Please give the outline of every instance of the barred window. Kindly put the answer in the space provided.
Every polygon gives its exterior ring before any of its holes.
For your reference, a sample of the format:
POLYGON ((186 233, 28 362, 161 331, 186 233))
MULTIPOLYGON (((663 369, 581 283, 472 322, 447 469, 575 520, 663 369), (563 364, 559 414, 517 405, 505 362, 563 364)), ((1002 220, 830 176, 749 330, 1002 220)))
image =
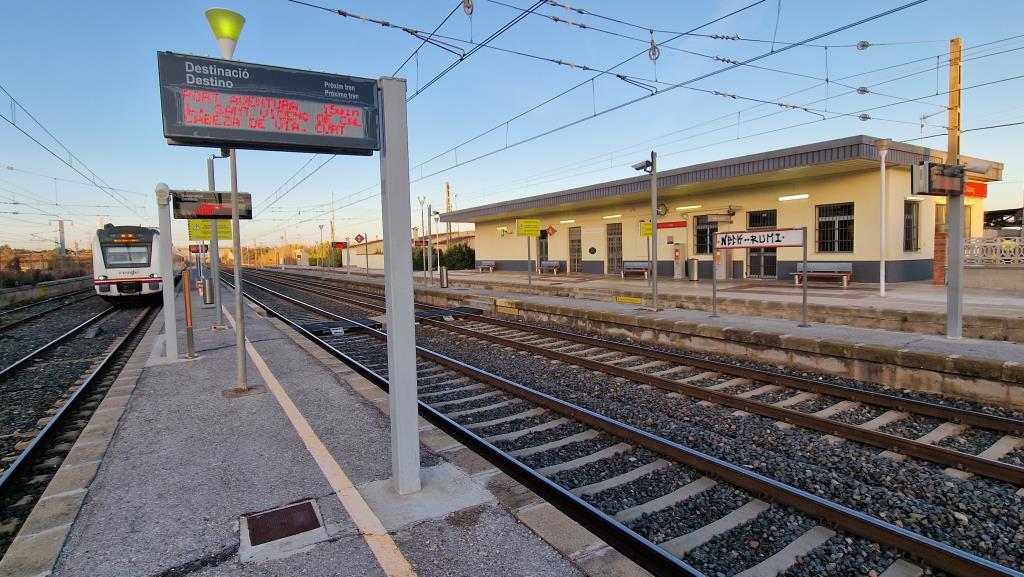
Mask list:
POLYGON ((907 252, 917 251, 920 249, 919 242, 919 225, 920 201, 904 201, 904 236, 903 249, 907 252))
POLYGON ((840 203, 842 204, 817 205, 816 251, 824 253, 854 252, 854 203, 840 203))
POLYGON ((718 223, 714 222, 708 222, 708 216, 695 216, 695 236, 696 254, 712 254, 713 235, 718 231, 718 223))
POLYGON ((775 228, 777 225, 777 210, 772 210, 752 211, 747 213, 748 215, 748 229, 771 228, 775 228))

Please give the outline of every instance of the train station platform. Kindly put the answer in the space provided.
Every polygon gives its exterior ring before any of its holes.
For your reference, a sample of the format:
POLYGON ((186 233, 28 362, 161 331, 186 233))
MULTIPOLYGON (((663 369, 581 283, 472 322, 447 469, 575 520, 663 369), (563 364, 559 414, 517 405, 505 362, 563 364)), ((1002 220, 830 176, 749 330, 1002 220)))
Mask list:
MULTIPOLYGON (((844 289, 838 281, 812 281, 808 287, 809 317, 812 322, 938 335, 945 335, 946 287, 928 281, 888 283, 885 297, 880 296, 878 284, 852 282, 844 289)), ((797 320, 801 318, 801 289, 792 282, 750 279, 718 280, 718 309, 722 313, 744 316, 797 320)), ((965 288, 963 334, 970 338, 1024 342, 1024 291, 993 290, 965 288)), ((614 301, 618 298, 650 303, 650 283, 642 277, 621 278, 607 275, 561 274, 555 275, 534 273, 532 277, 533 295, 585 300, 614 301)), ((683 279, 659 277, 659 306, 711 312, 712 287, 710 278, 693 282, 683 279)), ((502 293, 527 294, 528 279, 525 272, 507 272, 449 271, 450 287, 491 290, 502 293)), ((366 277, 366 269, 328 269, 327 273, 366 277)), ((437 286, 437 272, 429 285, 421 272, 415 272, 416 283, 425 286, 437 286)), ((320 272, 314 267, 284 266, 279 268, 320 272)), ((369 277, 382 278, 383 270, 370 268, 369 277)))
MULTIPOLYGON (((435 305, 479 307, 488 312, 645 342, 669 345, 693 352, 739 356, 784 367, 843 376, 903 389, 955 395, 963 398, 1024 408, 1024 294, 974 290, 965 295, 964 339, 945 338, 945 287, 911 283, 891 284, 884 299, 877 297, 877 285, 842 287, 816 287, 809 290, 810 327, 800 327, 800 290, 790 284, 759 284, 748 290, 749 283, 720 283, 719 317, 710 317, 709 284, 666 280, 659 283, 660 311, 652 312, 649 308, 649 286, 643 279, 617 280, 609 278, 533 275, 534 295, 526 295, 526 273, 483 273, 460 271, 451 273, 449 289, 427 284, 417 273, 417 298, 435 305), (745 298, 728 297, 732 294, 747 294, 745 298)), ((381 291, 381 277, 344 271, 291 270, 341 280, 381 291)))
MULTIPOLYGON (((196 359, 163 360, 162 317, 155 322, 53 481, 0 566, 2 577, 73 576, 359 576, 465 575, 576 576, 587 559, 568 560, 572 548, 560 552, 534 532, 538 527, 568 521, 478 457, 421 419, 423 491, 402 497, 391 490, 387 395, 277 321, 263 317, 247 306, 246 325, 249 382, 255 394, 225 394, 236 385, 234 329, 212 330, 214 309, 195 307, 196 359)), ((185 352, 182 303, 178 296, 179 350, 185 352)), ((232 289, 224 287, 223 302, 232 303, 232 289)), ((599 554, 591 564, 604 566, 599 554)))

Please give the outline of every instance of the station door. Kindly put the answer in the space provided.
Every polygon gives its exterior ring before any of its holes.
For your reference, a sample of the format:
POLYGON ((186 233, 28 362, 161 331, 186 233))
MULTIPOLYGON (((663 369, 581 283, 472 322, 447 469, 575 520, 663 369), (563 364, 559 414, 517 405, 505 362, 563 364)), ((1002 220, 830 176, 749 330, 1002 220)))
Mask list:
POLYGON ((570 227, 568 236, 569 240, 569 272, 574 273, 582 273, 582 248, 581 227, 570 227))
POLYGON ((607 249, 607 261, 606 274, 613 275, 621 273, 623 260, 622 253, 622 223, 610 223, 606 225, 607 249))
MULTIPOLYGON (((749 278, 766 279, 777 279, 777 248, 772 248, 747 249, 747 273, 749 278)), ((748 229, 752 230, 763 229, 772 229, 777 227, 777 210, 752 211, 748 212, 748 229)))
POLYGON ((540 270, 540 264, 545 261, 549 260, 548 251, 549 253, 549 242, 547 230, 541 228, 539 237, 537 239, 537 264, 534 270, 540 270))

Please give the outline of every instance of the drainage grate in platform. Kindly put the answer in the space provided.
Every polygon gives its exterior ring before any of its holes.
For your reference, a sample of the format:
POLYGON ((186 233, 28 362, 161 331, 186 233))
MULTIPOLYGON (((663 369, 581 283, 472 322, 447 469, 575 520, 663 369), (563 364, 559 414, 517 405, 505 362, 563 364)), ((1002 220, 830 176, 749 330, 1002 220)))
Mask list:
POLYGON ((274 510, 249 516, 247 522, 251 546, 255 546, 316 529, 320 527, 320 523, 311 503, 307 501, 274 510))

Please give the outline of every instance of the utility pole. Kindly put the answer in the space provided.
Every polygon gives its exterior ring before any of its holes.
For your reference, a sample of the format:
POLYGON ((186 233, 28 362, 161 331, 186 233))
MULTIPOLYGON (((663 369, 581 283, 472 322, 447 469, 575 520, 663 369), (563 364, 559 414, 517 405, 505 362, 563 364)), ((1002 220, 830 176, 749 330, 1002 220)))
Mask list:
POLYGON ((61 267, 61 273, 63 274, 65 270, 66 245, 65 238, 65 230, 64 223, 66 222, 74 224, 71 220, 58 219, 49 221, 51 223, 56 222, 58 223, 59 237, 59 252, 61 267))
POLYGON ((49 221, 51 225, 55 222, 59 223, 58 224, 59 238, 59 254, 62 258, 66 255, 65 232, 64 222, 74 224, 72 220, 58 219, 49 221))
MULTIPOLYGON (((445 181, 445 213, 451 213, 451 200, 450 181, 445 181)), ((447 234, 446 251, 451 249, 451 222, 446 222, 447 234)))
POLYGON ((333 256, 336 250, 335 248, 335 216, 334 193, 332 188, 331 195, 331 208, 330 231, 330 254, 332 266, 333 266, 333 256))
MULTIPOLYGON (((964 199, 961 175, 961 186, 958 193, 949 197, 947 207, 947 237, 948 241, 947 254, 947 337, 959 339, 962 335, 963 275, 962 276, 964 244, 964 199)), ((962 64, 962 39, 957 37, 950 40, 948 114, 948 139, 946 164, 956 167, 960 165, 960 119, 962 64)))
POLYGON ((426 240, 427 262, 428 284, 433 284, 433 261, 432 238, 431 240, 432 232, 431 222, 432 216, 432 205, 428 204, 427 206, 426 229, 426 240))

